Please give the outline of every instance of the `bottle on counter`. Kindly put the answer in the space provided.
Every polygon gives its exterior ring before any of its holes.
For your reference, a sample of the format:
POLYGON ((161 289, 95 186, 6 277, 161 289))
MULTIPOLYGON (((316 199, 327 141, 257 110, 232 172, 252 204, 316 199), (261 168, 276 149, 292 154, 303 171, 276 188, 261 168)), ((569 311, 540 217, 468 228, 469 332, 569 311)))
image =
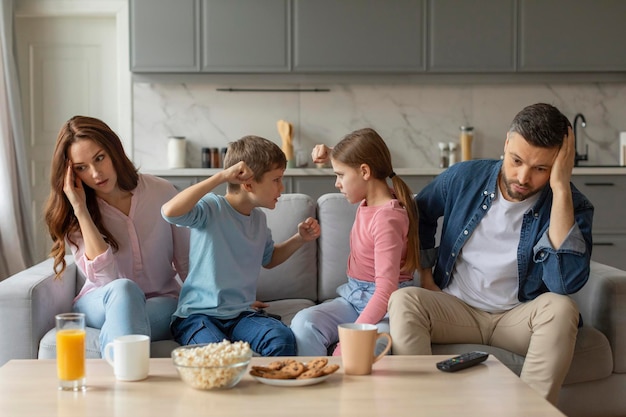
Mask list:
POLYGON ((218 148, 210 148, 211 164, 211 168, 219 168, 221 167, 220 158, 220 152, 218 148))
POLYGON ((185 168, 186 164, 185 162, 186 158, 186 138, 183 136, 170 136, 168 142, 168 166, 170 169, 185 168))
POLYGON ((462 161, 467 161, 472 159, 472 145, 474 134, 474 128, 470 126, 461 126, 460 129, 461 130, 460 137, 461 151, 462 157, 462 161))
POLYGON ((449 152, 448 165, 450 166, 454 165, 457 161, 457 152, 458 144, 455 142, 449 142, 448 147, 449 145, 449 152))
POLYGON ((201 151, 202 153, 201 160, 201 164, 202 168, 211 168, 211 161, 210 148, 204 147, 203 147, 201 151))
POLYGON ((438 143, 439 153, 439 168, 447 168, 449 164, 449 148, 448 143, 444 142, 440 142, 438 143))

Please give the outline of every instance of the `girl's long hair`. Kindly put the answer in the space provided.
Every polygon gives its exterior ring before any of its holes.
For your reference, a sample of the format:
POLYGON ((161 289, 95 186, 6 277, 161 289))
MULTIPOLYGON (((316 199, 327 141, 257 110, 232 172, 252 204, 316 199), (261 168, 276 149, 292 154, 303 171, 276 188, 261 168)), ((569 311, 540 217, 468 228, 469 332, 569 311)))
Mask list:
POLYGON ((388 148, 384 141, 376 131, 370 128, 365 128, 353 132, 345 136, 331 151, 332 158, 351 167, 357 168, 362 164, 368 165, 374 178, 384 181, 390 176, 395 196, 407 212, 409 223, 407 239, 407 251, 405 263, 402 269, 403 272, 413 272, 419 267, 420 249, 418 231, 418 212, 412 191, 404 181, 397 175, 393 171, 391 156, 388 148))
MULTIPOLYGON (((72 235, 80 232, 79 224, 72 207, 63 190, 65 177, 68 164, 70 146, 80 140, 92 140, 104 150, 112 160, 113 166, 117 174, 117 181, 119 188, 125 191, 130 191, 136 188, 139 176, 136 168, 126 155, 119 137, 105 123, 98 119, 84 116, 74 116, 61 127, 57 139, 51 163, 51 172, 50 176, 51 188, 49 196, 44 209, 44 218, 53 242, 50 254, 54 261, 55 278, 59 278, 63 273, 66 267, 65 257, 66 249, 65 238, 73 245, 77 245, 72 239, 72 235)), ((94 190, 83 184, 86 196, 86 202, 88 210, 96 226, 106 241, 114 250, 118 250, 118 243, 108 230, 104 226, 94 190)))

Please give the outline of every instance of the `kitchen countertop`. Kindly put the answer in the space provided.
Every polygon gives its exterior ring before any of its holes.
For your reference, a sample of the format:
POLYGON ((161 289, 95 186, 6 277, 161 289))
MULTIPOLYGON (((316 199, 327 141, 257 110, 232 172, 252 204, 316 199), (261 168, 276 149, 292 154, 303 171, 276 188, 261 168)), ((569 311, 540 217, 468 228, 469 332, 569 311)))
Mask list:
MULTIPOLYGON (((141 172, 162 177, 207 177, 217 173, 222 170, 219 168, 214 169, 208 168, 187 168, 183 169, 141 170, 141 172)), ((626 175, 626 166, 615 166, 595 167, 578 167, 574 168, 573 175, 626 175)), ((312 168, 294 168, 286 169, 284 176, 288 177, 307 176, 334 176, 335 174, 331 168, 327 168, 323 169, 311 167, 312 168)), ((398 168, 394 171, 400 176, 435 176, 444 171, 438 168, 398 168)))

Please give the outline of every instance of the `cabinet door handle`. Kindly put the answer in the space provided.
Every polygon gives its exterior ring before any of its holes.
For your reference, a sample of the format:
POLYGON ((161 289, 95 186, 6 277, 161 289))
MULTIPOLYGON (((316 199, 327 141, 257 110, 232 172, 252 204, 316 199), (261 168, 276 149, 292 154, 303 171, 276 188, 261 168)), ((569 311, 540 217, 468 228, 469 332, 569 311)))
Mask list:
POLYGON ((614 186, 615 184, 611 182, 593 182, 589 183, 585 182, 584 185, 587 186, 614 186))
POLYGON ((593 246, 614 246, 614 243, 612 242, 595 242, 594 241, 593 246))

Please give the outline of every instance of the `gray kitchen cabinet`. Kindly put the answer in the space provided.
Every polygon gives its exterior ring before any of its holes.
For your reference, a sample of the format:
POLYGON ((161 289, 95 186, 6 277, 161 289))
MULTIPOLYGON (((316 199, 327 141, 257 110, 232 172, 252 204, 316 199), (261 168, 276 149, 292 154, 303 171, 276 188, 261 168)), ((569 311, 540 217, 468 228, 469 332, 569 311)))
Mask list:
POLYGON ((129 4, 130 36, 130 63, 132 71, 141 72, 197 72, 200 68, 200 12, 200 0, 130 0, 129 4))
POLYGON ((626 16, 626 0, 520 0, 519 33, 519 70, 528 72, 539 71, 553 72, 596 71, 626 71, 626 55, 623 44, 626 37, 626 26, 623 21, 626 16))
POLYGON ((594 234, 593 241, 592 260, 612 266, 626 271, 626 234, 618 235, 612 235, 594 234))
POLYGON ((293 41, 294 45, 293 72, 419 72, 425 70, 425 0, 372 0, 368 1, 356 0, 293 0, 293 41))
POLYGON ((202 21, 203 34, 202 39, 202 72, 285 72, 290 70, 290 15, 289 0, 203 0, 202 21))
POLYGON ((130 16, 131 70, 136 72, 190 73, 197 72, 224 72, 228 73, 259 72, 285 72, 290 70, 289 15, 290 0, 130 0, 130 16))
POLYGON ((626 206, 623 199, 626 194, 626 176, 618 175, 574 175, 571 180, 576 186, 594 205, 593 235, 593 244, 592 259, 622 269, 626 269, 626 221, 626 206))
POLYGON ((576 175, 572 177, 572 181, 579 190, 591 201, 594 206, 594 212, 593 233, 610 234, 621 233, 626 234, 626 206, 624 203, 624 196, 626 196, 626 176, 616 175, 576 175))
POLYGON ((516 42, 516 0, 476 0, 472 1, 444 0, 430 0, 428 12, 429 20, 428 30, 429 48, 428 71, 434 72, 515 72, 516 42))

